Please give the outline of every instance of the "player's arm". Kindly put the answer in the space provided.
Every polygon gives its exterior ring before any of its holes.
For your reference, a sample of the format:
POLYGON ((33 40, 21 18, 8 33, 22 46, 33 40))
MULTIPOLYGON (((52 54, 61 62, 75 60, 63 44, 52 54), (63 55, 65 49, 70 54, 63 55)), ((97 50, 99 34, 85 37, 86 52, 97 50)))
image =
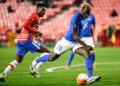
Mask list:
POLYGON ((36 29, 31 27, 33 25, 38 21, 38 19, 36 15, 31 15, 24 24, 23 27, 27 29, 28 30, 33 33, 37 32, 37 30, 36 29))
POLYGON ((96 45, 97 42, 97 33, 96 24, 95 17, 93 15, 92 22, 94 30, 94 31, 93 37, 96 45))
POLYGON ((71 27, 73 30, 73 36, 75 40, 79 43, 84 46, 86 46, 86 44, 82 41, 80 40, 79 35, 78 29, 79 29, 77 26, 78 20, 80 15, 81 14, 77 13, 72 17, 71 22, 71 27))
POLYGON ((96 25, 93 25, 95 31, 94 36, 95 40, 97 36, 97 32, 96 25))
POLYGON ((43 43, 42 35, 41 31, 39 34, 37 32, 35 39, 36 40, 43 43))
POLYGON ((79 35, 79 32, 75 30, 73 32, 73 36, 76 41, 82 45, 83 45, 84 48, 88 51, 90 51, 94 49, 92 47, 87 45, 80 39, 78 35, 79 35))
MULTIPOLYGON (((79 35, 79 32, 76 30, 73 31, 73 36, 75 40, 79 43, 84 46, 88 46, 82 41, 81 40, 78 35, 79 35)), ((75 24, 74 28, 76 26, 75 24)))

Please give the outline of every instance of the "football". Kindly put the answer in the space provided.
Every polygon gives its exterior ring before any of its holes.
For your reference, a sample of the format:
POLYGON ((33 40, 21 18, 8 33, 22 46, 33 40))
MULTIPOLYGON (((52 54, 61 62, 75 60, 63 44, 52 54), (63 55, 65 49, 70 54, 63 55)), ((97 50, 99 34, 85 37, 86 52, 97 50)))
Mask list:
POLYGON ((83 85, 86 84, 88 78, 87 74, 83 73, 80 73, 77 77, 77 82, 79 85, 83 85))

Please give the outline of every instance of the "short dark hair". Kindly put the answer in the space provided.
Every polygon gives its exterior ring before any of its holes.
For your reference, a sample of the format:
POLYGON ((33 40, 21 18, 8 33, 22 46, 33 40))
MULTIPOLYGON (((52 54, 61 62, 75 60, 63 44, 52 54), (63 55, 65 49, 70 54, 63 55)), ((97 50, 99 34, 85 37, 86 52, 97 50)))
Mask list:
POLYGON ((45 7, 47 6, 43 3, 37 3, 37 7, 40 7, 45 6, 45 7))

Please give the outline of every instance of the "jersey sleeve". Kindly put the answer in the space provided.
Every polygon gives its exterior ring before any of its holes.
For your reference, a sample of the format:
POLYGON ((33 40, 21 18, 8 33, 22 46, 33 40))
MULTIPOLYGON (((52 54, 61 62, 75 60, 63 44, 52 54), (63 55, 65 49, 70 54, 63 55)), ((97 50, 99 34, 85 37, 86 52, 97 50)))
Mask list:
POLYGON ((77 13, 72 17, 71 22, 71 28, 74 30, 78 30, 79 29, 78 24, 79 23, 77 23, 79 18, 78 18, 80 14, 81 13, 77 13))
POLYGON ((95 17, 93 15, 92 17, 92 24, 95 25, 96 25, 95 17))
POLYGON ((33 28, 32 29, 32 25, 34 25, 38 20, 38 19, 37 15, 33 15, 33 13, 27 20, 24 24, 23 27, 30 31, 30 32, 35 33, 37 30, 33 28))

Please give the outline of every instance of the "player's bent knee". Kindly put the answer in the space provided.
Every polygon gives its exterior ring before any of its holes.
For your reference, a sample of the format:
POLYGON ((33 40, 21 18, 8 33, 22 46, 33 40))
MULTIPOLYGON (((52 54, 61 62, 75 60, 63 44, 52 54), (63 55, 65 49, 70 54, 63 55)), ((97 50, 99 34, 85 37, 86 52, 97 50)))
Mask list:
POLYGON ((20 55, 16 55, 16 61, 19 63, 21 63, 24 57, 25 56, 20 55))
POLYGON ((50 55, 49 62, 51 62, 55 60, 55 57, 51 56, 50 55))
POLYGON ((86 53, 88 54, 84 54, 86 55, 83 57, 88 58, 92 55, 90 53, 86 53))
POLYGON ((91 55, 87 52, 82 52, 82 56, 86 58, 90 56, 91 55))
POLYGON ((49 49, 48 48, 47 53, 51 53, 49 49))
POLYGON ((82 48, 78 48, 75 52, 81 55, 86 58, 89 57, 90 57, 90 53, 89 52, 84 49, 86 48, 80 47, 82 48))
POLYGON ((55 60, 51 58, 50 59, 49 57, 49 62, 51 62, 55 60))

